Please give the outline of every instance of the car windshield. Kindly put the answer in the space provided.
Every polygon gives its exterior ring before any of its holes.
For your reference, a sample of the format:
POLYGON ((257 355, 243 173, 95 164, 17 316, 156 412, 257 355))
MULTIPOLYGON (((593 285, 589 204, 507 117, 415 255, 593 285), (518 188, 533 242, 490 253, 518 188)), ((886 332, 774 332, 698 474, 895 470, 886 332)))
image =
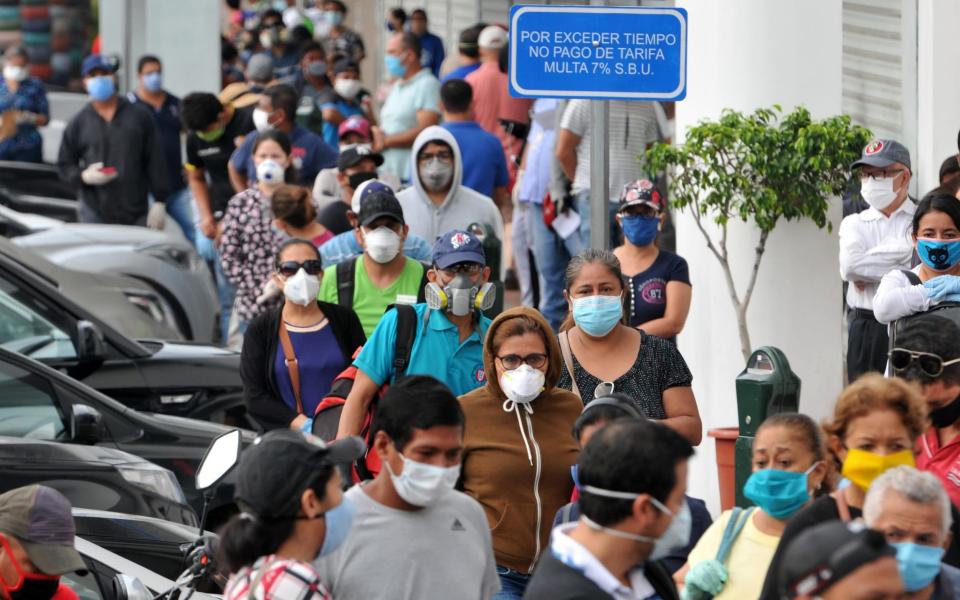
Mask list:
POLYGON ((4 280, 0 285, 0 347, 38 359, 68 359, 76 357, 75 347, 69 335, 38 313, 12 295, 18 293, 19 289, 4 280))

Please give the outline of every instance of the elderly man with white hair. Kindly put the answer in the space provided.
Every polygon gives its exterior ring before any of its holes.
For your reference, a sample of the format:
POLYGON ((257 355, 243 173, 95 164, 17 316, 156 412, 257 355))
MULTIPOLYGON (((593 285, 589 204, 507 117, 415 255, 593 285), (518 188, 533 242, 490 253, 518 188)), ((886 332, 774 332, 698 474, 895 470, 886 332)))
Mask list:
POLYGON ((949 498, 936 476, 911 467, 902 466, 887 471, 874 480, 867 493, 862 513, 866 525, 885 534, 889 543, 897 550, 898 567, 910 600, 923 600, 960 598, 960 570, 940 562, 951 541, 950 529, 952 521, 949 498))

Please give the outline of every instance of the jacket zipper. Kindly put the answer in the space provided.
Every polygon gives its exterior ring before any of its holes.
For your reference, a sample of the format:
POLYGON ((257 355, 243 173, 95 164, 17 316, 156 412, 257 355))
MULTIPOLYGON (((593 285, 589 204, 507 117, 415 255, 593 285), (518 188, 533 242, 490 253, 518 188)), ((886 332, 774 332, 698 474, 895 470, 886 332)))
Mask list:
POLYGON ((536 538, 535 553, 527 574, 532 573, 541 551, 540 532, 542 521, 542 506, 539 491, 539 483, 542 469, 541 454, 539 446, 535 438, 531 416, 527 413, 525 416, 527 423, 530 440, 534 448, 535 463, 534 496, 536 502, 537 514, 535 534, 536 538))

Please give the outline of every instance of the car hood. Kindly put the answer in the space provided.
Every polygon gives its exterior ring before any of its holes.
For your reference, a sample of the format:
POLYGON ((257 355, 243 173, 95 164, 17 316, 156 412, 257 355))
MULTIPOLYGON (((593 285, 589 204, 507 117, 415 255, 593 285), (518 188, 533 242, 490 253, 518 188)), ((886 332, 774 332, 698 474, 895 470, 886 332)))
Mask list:
POLYGON ((103 466, 125 465, 135 463, 144 463, 144 459, 119 450, 101 446, 91 446, 43 441, 0 436, 0 460, 11 464, 22 465, 37 463, 51 465, 55 463, 76 462, 89 464, 97 463, 103 466))
POLYGON ((32 248, 42 253, 56 249, 73 247, 89 244, 117 245, 134 247, 155 244, 178 244, 182 242, 162 232, 141 227, 129 226, 85 224, 62 224, 16 238, 13 240, 18 246, 32 248))
POLYGON ((139 362, 138 366, 142 376, 150 388, 155 390, 204 389, 219 388, 241 390, 242 384, 239 373, 240 369, 240 353, 215 346, 201 343, 142 340, 137 341, 151 352, 149 358, 139 362))

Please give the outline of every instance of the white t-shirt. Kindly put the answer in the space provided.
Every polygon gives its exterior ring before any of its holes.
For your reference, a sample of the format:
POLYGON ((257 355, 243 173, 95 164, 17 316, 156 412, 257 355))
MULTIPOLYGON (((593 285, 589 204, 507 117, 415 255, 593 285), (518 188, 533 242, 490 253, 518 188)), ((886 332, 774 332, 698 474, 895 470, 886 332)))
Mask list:
MULTIPOLYGON (((658 141, 659 135, 657 116, 651 102, 621 101, 609 101, 609 198, 618 199, 623 186, 627 183, 647 176, 642 170, 637 157, 645 152, 648 145, 658 141)), ((577 148, 577 164, 572 189, 573 194, 590 189, 590 177, 592 126, 591 104, 589 100, 572 100, 567 104, 561 122, 561 128, 580 136, 581 140, 577 148)))
POLYGON ((315 566, 334 598, 374 600, 487 600, 500 590, 488 523, 480 504, 462 492, 451 491, 433 506, 416 511, 404 511, 387 507, 371 499, 360 486, 354 486, 344 495, 355 505, 356 513, 351 531, 343 545, 334 553, 316 561, 315 566))

